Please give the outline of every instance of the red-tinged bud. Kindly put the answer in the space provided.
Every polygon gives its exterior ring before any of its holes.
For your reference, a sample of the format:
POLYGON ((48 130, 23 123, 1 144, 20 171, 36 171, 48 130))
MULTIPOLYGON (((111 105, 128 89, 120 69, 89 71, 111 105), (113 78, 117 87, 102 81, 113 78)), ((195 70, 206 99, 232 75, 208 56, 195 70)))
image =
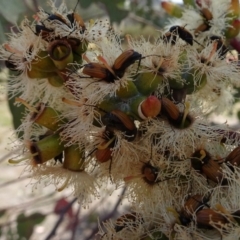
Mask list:
POLYGON ((161 5, 164 10, 170 15, 178 18, 182 17, 182 15, 183 9, 178 5, 171 2, 167 2, 163 1, 162 3, 161 1, 161 5))
POLYGON ((147 99, 142 102, 139 106, 139 116, 141 112, 141 116, 142 114, 145 118, 150 117, 155 117, 160 113, 161 109, 161 101, 155 96, 149 96, 147 99))
POLYGON ((238 19, 234 19, 236 20, 233 20, 231 24, 230 23, 231 27, 228 27, 225 32, 225 35, 227 39, 230 39, 235 37, 239 34, 240 30, 240 20, 238 19))
POLYGON ((230 45, 238 52, 240 52, 240 40, 239 40, 236 38, 232 39, 231 38, 230 45))

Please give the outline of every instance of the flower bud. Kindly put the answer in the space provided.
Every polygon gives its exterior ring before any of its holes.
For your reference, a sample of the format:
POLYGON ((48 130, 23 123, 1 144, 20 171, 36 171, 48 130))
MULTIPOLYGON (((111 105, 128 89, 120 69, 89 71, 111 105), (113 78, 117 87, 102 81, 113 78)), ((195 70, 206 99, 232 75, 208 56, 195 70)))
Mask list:
POLYGON ((198 74, 199 70, 193 69, 189 70, 191 71, 185 72, 182 76, 182 78, 186 80, 185 84, 184 82, 184 87, 187 91, 187 94, 192 94, 192 93, 197 91, 201 89, 205 86, 207 82, 207 78, 206 74, 202 74, 201 77, 198 78, 197 83, 196 80, 195 75, 198 74))
POLYGON ((73 57, 72 50, 70 45, 67 41, 63 40, 56 40, 52 42, 51 43, 48 50, 49 54, 55 65, 59 70, 63 70, 68 64, 73 62, 73 57))
POLYGON ((230 24, 231 26, 226 28, 225 33, 226 38, 229 39, 236 37, 239 34, 240 30, 240 20, 238 19, 233 20, 230 24))
MULTIPOLYGON (((31 120, 36 123, 47 128, 52 131, 56 131, 59 127, 59 125, 61 121, 57 112, 52 108, 47 106, 43 103, 41 103, 36 107, 37 112, 34 112, 31 117, 31 120)), ((63 121, 62 122, 63 124, 63 121)))
POLYGON ((123 99, 127 99, 132 97, 138 94, 138 93, 137 89, 135 85, 132 81, 128 81, 127 84, 127 85, 122 86, 121 84, 120 88, 116 91, 116 95, 120 98, 123 99))
POLYGON ((40 71, 36 69, 32 68, 31 70, 27 70, 27 76, 31 79, 39 79, 48 78, 56 75, 56 73, 52 72, 48 72, 40 71))
POLYGON ((148 98, 141 102, 138 108, 138 115, 143 119, 150 117, 155 117, 160 113, 161 109, 161 101, 155 96, 149 96, 148 98))
POLYGON ((167 2, 163 1, 162 3, 161 1, 161 5, 164 10, 170 15, 177 18, 183 17, 182 16, 183 9, 178 5, 171 2, 167 2))
POLYGON ((161 84, 163 80, 163 77, 160 75, 155 74, 150 72, 144 72, 146 73, 141 73, 134 82, 137 87, 138 90, 141 94, 145 95, 149 95, 153 92, 156 91, 160 83, 161 84))
POLYGON ((30 142, 28 147, 30 151, 33 156, 33 160, 35 164, 41 164, 59 155, 64 149, 64 144, 61 142, 60 137, 58 133, 57 133, 50 135, 37 142, 31 141, 33 142, 30 142))
POLYGON ((47 78, 50 85, 54 87, 59 87, 63 86, 64 80, 63 82, 63 78, 62 78, 57 74, 50 76, 47 78))
POLYGON ((64 160, 63 167, 69 170, 74 171, 83 171, 84 169, 84 151, 83 149, 79 149, 79 146, 73 145, 69 147, 67 147, 65 148, 64 153, 64 160))
POLYGON ((52 72, 57 69, 55 65, 49 55, 48 52, 44 51, 39 51, 36 58, 31 62, 31 66, 33 70, 37 70, 41 72, 52 72))

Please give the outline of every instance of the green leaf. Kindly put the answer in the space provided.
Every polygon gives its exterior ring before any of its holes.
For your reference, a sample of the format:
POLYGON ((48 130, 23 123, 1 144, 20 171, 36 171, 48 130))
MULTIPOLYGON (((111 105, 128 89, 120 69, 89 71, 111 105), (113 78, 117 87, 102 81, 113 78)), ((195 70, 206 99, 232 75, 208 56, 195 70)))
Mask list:
MULTIPOLYGON (((23 116, 24 110, 25 112, 25 107, 22 105, 21 104, 18 108, 15 104, 14 106, 15 101, 15 97, 10 99, 10 93, 8 90, 8 102, 11 114, 12 114, 13 124, 15 130, 20 126, 22 122, 21 121, 21 120, 23 116)), ((18 135, 19 139, 21 137, 23 133, 19 133, 18 135)))
POLYGON ((87 8, 94 2, 96 1, 92 0, 94 1, 85 0, 81 0, 80 5, 82 6, 80 7, 87 8))
POLYGON ((1 211, 0 209, 0 217, 3 217, 5 215, 6 211, 6 209, 2 209, 1 211))
POLYGON ((44 220, 46 216, 40 213, 34 213, 29 216, 25 216, 23 212, 22 214, 18 215, 17 220, 17 232, 19 236, 19 238, 23 237, 27 239, 31 239, 30 238, 33 232, 35 225, 39 224, 40 223, 44 220))
POLYGON ((116 22, 118 23, 127 16, 129 12, 125 10, 119 8, 118 5, 119 3, 121 6, 121 1, 114 1, 110 0, 106 0, 104 1, 100 1, 105 4, 105 7, 110 18, 111 22, 116 22))
POLYGON ((183 0, 184 5, 194 6, 193 7, 195 6, 195 1, 193 0, 183 0))
POLYGON ((18 16, 22 13, 27 11, 26 5, 25 5, 24 1, 8 0, 1 0, 0 14, 3 15, 6 20, 11 23, 14 24, 17 22, 18 18, 18 16))

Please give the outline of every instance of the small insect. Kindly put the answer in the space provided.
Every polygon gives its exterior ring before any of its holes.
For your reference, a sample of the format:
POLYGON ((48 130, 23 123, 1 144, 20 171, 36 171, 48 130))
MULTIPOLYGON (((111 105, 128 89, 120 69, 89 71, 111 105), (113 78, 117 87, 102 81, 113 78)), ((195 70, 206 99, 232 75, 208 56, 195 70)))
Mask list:
POLYGON ((183 27, 176 25, 177 26, 172 26, 169 30, 163 37, 164 42, 166 42, 166 43, 171 41, 171 44, 175 44, 177 39, 177 35, 183 40, 188 43, 188 44, 193 45, 193 40, 194 42, 193 35, 183 27))

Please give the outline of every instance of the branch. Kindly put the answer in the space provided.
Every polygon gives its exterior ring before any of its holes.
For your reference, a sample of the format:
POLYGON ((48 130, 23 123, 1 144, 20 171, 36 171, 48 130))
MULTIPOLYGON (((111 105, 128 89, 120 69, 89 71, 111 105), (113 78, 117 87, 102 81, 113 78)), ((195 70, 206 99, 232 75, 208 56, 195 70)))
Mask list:
POLYGON ((77 198, 74 198, 66 207, 61 210, 60 216, 58 220, 53 228, 49 234, 46 238, 45 240, 49 240, 54 236, 56 235, 56 232, 58 228, 62 222, 63 220, 65 215, 72 206, 75 201, 76 203, 77 198))

